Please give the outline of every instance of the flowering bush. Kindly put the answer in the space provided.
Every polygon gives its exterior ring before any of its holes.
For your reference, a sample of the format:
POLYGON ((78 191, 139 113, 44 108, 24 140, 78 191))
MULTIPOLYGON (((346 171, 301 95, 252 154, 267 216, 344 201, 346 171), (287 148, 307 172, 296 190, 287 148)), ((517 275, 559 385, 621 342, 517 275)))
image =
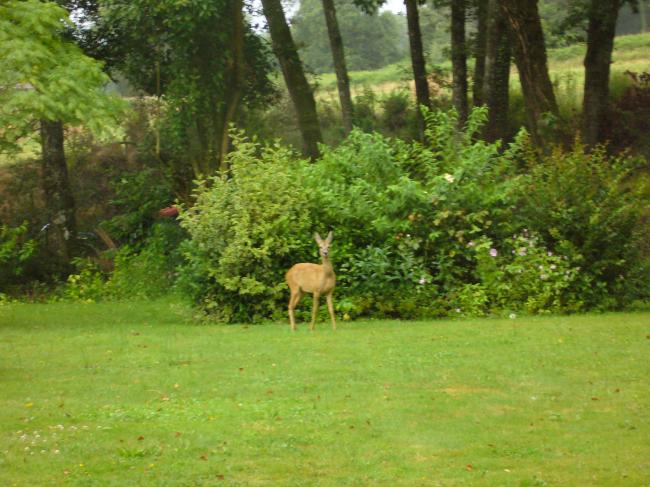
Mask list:
POLYGON ((491 313, 552 313, 613 307, 650 294, 650 283, 643 281, 644 258, 640 242, 648 228, 642 218, 649 205, 634 161, 624 157, 610 159, 600 150, 587 155, 579 145, 569 152, 557 151, 547 158, 533 151, 524 131, 506 148, 475 139, 486 113, 480 108, 473 111, 463 132, 459 132, 455 112, 426 112, 428 144, 409 143, 355 130, 338 148, 322 147, 322 159, 311 165, 280 145, 264 146, 237 136, 229 177, 217 177, 198 183, 195 206, 181 210, 180 220, 191 236, 184 247, 186 263, 180 277, 196 303, 224 322, 284 317, 288 295, 283 275, 293 263, 319 261, 311 236, 314 231, 334 231, 332 258, 337 274, 335 305, 339 313, 348 317, 371 315, 411 318, 450 315, 470 316, 491 313))
POLYGON ((494 310, 507 310, 524 311, 530 313, 554 313, 564 311, 577 311, 584 305, 575 294, 576 283, 581 279, 580 268, 575 262, 575 256, 558 255, 548 250, 538 236, 525 229, 522 233, 506 239, 501 243, 501 251, 497 250, 490 239, 485 238, 473 245, 476 253, 476 274, 486 292, 488 300, 487 305, 494 310))

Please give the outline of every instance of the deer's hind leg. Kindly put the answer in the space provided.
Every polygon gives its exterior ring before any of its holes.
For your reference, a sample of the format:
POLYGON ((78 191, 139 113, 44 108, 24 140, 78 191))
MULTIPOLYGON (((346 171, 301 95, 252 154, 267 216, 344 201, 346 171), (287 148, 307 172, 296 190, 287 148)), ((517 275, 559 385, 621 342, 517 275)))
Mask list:
POLYGON ((291 330, 295 331, 296 327, 294 310, 300 301, 302 297, 302 290, 299 288, 293 289, 292 287, 288 308, 291 330))

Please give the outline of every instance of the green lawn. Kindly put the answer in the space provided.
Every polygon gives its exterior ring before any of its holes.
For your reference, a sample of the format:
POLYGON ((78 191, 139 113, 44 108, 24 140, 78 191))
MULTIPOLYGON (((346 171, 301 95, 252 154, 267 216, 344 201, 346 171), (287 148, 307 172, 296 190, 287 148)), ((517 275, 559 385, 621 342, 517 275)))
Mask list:
POLYGON ((0 306, 0 485, 309 485, 353 486, 370 485, 641 486, 650 483, 650 312, 561 317, 415 322, 379 321, 342 322, 336 333, 324 322, 311 334, 305 324, 293 335, 287 325, 239 326, 196 325, 186 322, 187 313, 180 304, 155 303, 26 305, 0 306))

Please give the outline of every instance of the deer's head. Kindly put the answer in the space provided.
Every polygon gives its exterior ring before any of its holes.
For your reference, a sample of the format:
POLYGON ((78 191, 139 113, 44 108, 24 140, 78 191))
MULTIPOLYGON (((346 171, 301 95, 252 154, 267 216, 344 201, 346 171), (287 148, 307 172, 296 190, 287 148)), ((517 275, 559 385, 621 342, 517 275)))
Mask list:
POLYGON ((322 258, 327 258, 329 253, 329 248, 333 238, 333 234, 331 230, 324 241, 318 233, 313 234, 316 241, 319 247, 319 252, 322 258))

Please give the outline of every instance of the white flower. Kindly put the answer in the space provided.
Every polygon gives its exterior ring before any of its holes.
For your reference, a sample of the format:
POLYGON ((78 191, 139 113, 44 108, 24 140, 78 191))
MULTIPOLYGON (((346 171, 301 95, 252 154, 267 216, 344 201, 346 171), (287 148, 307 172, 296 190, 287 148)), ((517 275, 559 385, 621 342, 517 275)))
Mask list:
POLYGON ((422 285, 426 284, 427 281, 426 280, 423 276, 422 278, 420 278, 418 282, 419 282, 420 285, 422 285))
POLYGON ((454 176, 448 173, 447 173, 443 176, 446 181, 450 183, 453 183, 455 180, 454 176))
POLYGON ((510 313, 509 316, 510 319, 516 319, 517 315, 514 313, 510 313))

